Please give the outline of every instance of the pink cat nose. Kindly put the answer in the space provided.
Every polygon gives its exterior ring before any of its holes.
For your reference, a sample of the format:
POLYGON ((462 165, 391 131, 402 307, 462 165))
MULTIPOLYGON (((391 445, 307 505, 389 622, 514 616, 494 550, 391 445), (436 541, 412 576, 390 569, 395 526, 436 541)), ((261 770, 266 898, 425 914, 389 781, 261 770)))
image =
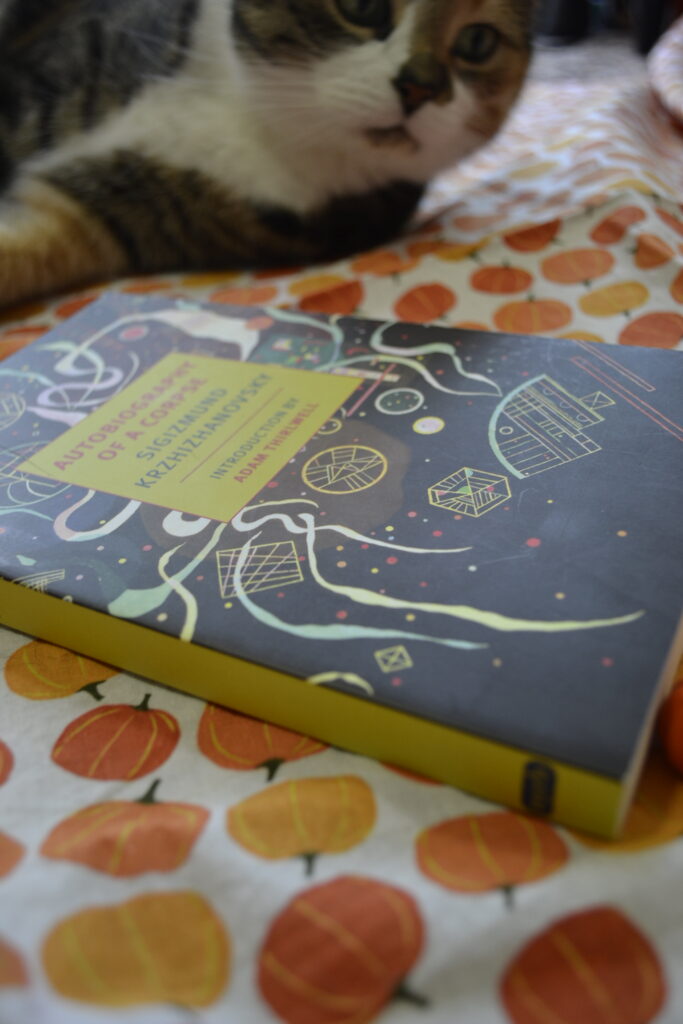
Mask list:
POLYGON ((403 66, 392 83, 399 95, 404 115, 410 116, 427 102, 446 103, 452 96, 452 88, 450 75, 447 68, 430 55, 416 55, 403 66))

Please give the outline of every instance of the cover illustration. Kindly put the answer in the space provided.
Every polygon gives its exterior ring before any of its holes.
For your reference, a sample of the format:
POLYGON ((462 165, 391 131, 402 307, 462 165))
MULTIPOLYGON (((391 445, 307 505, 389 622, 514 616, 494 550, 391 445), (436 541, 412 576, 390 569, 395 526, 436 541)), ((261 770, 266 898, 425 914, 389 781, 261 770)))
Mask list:
POLYGON ((0 366, 0 575, 17 583, 192 642, 281 670, 307 681, 559 760, 616 779, 625 774, 678 626, 683 592, 680 528, 683 488, 683 357, 675 353, 303 314, 286 310, 248 311, 163 299, 107 296, 0 366))

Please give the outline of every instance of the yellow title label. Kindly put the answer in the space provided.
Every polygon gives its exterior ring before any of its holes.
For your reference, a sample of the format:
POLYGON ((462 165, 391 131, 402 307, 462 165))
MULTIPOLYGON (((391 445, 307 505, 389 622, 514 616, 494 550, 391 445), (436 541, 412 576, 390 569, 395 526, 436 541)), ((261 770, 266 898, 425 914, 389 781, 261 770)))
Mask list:
POLYGON ((339 408, 358 386, 358 380, 271 365, 242 362, 177 353, 167 355, 121 392, 18 468, 22 471, 222 521, 229 520, 260 491, 339 408))

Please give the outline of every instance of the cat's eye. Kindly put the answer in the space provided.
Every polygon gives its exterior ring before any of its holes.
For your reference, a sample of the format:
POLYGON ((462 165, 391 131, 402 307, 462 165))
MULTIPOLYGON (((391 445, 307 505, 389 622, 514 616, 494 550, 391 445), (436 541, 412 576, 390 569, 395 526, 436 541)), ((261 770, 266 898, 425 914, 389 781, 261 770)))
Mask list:
POLYGON ((456 39, 452 52, 455 57, 472 64, 483 64, 493 57, 502 41, 499 33, 493 26, 485 24, 471 24, 462 30, 456 39))
POLYGON ((336 0, 337 6, 344 19, 353 24, 361 27, 378 29, 386 26, 390 23, 392 15, 392 7, 391 0, 336 0))

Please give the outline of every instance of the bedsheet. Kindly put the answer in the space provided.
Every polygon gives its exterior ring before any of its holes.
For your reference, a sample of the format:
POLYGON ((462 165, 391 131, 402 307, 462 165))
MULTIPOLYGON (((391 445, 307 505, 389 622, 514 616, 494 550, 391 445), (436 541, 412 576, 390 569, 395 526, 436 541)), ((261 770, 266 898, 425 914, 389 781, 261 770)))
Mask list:
MULTIPOLYGON (((683 1019, 683 784, 655 744, 623 837, 612 845, 509 812, 465 794, 204 703, 3 629, 0 643, 0 1024, 270 1024, 356 1024, 381 1018, 387 1024, 679 1024, 683 1019)), ((396 244, 327 266, 257 274, 169 275, 108 285, 124 292, 158 292, 237 303, 274 303, 303 309, 580 338, 600 343, 683 347, 683 134, 677 119, 682 109, 683 23, 677 24, 652 54, 650 82, 590 85, 530 84, 506 130, 487 150, 434 184, 415 229, 396 244)), ((6 312, 0 328, 0 358, 17 350, 99 294, 104 286, 6 312)))

